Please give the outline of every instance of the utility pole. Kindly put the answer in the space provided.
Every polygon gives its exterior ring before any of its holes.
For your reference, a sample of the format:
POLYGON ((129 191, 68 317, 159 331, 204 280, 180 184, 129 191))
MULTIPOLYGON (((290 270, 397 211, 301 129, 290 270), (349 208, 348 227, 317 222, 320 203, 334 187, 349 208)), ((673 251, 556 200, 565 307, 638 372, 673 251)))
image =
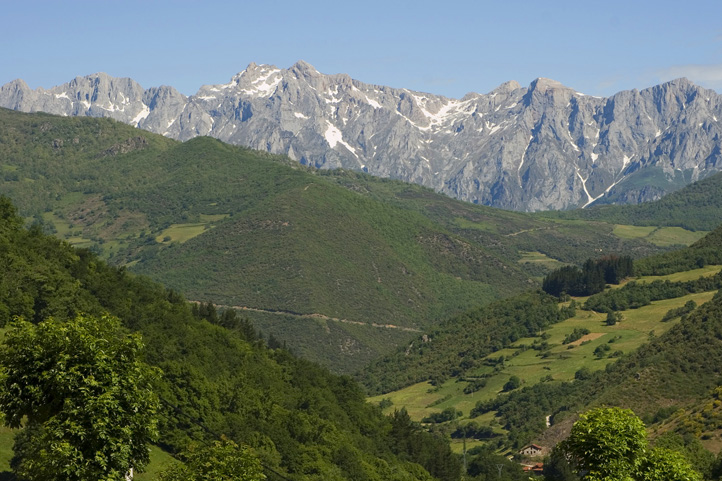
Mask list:
POLYGON ((497 464, 498 474, 499 479, 501 480, 502 472, 502 470, 504 466, 503 464, 497 464))
POLYGON ((467 467, 466 448, 466 426, 465 426, 461 429, 463 429, 463 462, 464 472, 466 475, 467 471, 467 467))

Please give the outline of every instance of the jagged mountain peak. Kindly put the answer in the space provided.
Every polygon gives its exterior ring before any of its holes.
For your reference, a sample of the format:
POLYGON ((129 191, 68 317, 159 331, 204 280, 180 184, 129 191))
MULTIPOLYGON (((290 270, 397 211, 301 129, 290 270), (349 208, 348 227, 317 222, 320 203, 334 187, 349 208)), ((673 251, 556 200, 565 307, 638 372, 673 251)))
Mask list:
POLYGON ((490 94, 507 94, 522 88, 520 84, 515 80, 511 80, 506 82, 505 82, 500 85, 490 92, 490 94))
POLYGON ((675 87, 684 89, 691 88, 702 88, 692 83, 688 78, 684 77, 680 77, 660 84, 665 87, 670 87, 674 88, 675 87))
POLYGON ((545 93, 550 92, 555 93, 559 92, 572 93, 572 94, 577 93, 575 90, 565 85, 558 81, 552 79, 540 77, 530 83, 529 91, 534 91, 545 94, 545 93))
POLYGON ((31 90, 27 83, 22 79, 16 79, 0 87, 0 92, 30 92, 31 90))
POLYGON ((309 63, 303 60, 298 60, 289 70, 297 72, 303 72, 307 74, 314 75, 320 75, 316 68, 309 63))
POLYGON ((182 141, 205 134, 232 143, 286 155, 300 162, 322 168, 342 167, 423 184, 463 200, 518 210, 556 209, 586 206, 609 197, 644 200, 646 195, 622 196, 620 192, 639 183, 635 178, 654 179, 653 196, 721 169, 722 96, 681 78, 639 91, 624 91, 607 98, 590 97, 549 78, 537 78, 525 89, 516 81, 505 82, 488 94, 469 93, 459 100, 427 93, 363 83, 344 74, 324 75, 302 59, 285 70, 272 65, 251 63, 225 84, 202 86, 196 94, 186 98, 170 86, 144 90, 131 79, 117 79, 100 72, 48 90, 30 90, 21 79, 0 87, 0 106, 26 111, 44 111, 61 115, 108 116, 182 141))

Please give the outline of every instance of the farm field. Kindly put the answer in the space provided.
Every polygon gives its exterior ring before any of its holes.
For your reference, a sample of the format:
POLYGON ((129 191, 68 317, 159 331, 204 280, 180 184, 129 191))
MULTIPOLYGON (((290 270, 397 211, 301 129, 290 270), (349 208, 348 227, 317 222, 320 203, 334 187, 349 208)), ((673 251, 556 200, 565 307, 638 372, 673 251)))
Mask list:
POLYGON ((613 234, 622 239, 644 239, 658 246, 663 247, 678 245, 690 245, 705 236, 709 232, 705 231, 693 231, 678 227, 637 226, 616 224, 613 230, 613 234))
MULTIPOLYGON (((574 317, 550 326, 537 337, 521 338, 510 347, 494 352, 485 358, 485 365, 474 372, 467 373, 464 378, 453 378, 438 386, 433 386, 428 382, 418 383, 397 391, 369 398, 372 403, 387 399, 392 402, 384 411, 390 413, 397 409, 405 408, 413 420, 420 421, 425 417, 452 407, 463 414, 456 422, 463 424, 473 421, 468 415, 478 402, 490 400, 503 391, 504 386, 512 376, 518 377, 522 386, 545 382, 573 381, 578 371, 584 369, 594 371, 603 369, 623 354, 633 352, 652 337, 662 335, 679 321, 679 317, 663 323, 662 319, 669 310, 682 306, 690 300, 700 305, 713 298, 715 291, 690 294, 679 298, 656 301, 646 306, 621 312, 624 320, 612 326, 606 325, 606 314, 583 310, 578 307, 574 317), (486 378, 486 386, 475 392, 466 395, 463 390, 472 380, 486 378), (576 330, 587 333, 572 342, 563 341, 576 330), (601 345, 605 351, 598 355, 594 353, 601 345), (541 342, 547 343, 544 348, 538 349, 541 342)), ((717 274, 722 266, 707 266, 700 269, 663 276, 650 276, 637 279, 644 282, 656 280, 684 281, 717 274)), ((473 419, 475 423, 492 427, 496 432, 502 432, 491 412, 473 419)), ((458 453, 463 449, 461 440, 452 439, 452 446, 458 453)), ((482 442, 467 440, 467 449, 482 442)), ((577 305, 581 306, 587 298, 574 298, 577 305)))
POLYGON ((521 264, 530 264, 541 265, 551 270, 557 269, 565 265, 565 264, 555 259, 551 258, 544 254, 540 252, 533 252, 521 251, 521 258, 518 262, 521 264))

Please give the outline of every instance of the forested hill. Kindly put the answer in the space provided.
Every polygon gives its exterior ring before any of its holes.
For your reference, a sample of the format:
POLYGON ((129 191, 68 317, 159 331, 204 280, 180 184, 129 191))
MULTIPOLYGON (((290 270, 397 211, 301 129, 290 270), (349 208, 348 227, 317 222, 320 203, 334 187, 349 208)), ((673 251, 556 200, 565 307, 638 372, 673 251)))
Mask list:
POLYGON ((605 205, 560 212, 548 212, 537 214, 541 217, 554 217, 566 219, 579 219, 603 221, 619 224, 631 224, 641 226, 675 226, 693 230, 711 230, 718 226, 722 216, 722 173, 718 173, 697 182, 691 184, 656 201, 643 203, 635 205, 605 205))
POLYGON ((164 372, 154 389, 166 403, 161 419, 161 445, 173 451, 185 449, 190 441, 206 441, 209 435, 205 428, 253 447, 268 470, 268 479, 277 479, 275 472, 292 480, 404 480, 431 479, 430 473, 438 479, 458 480, 461 467, 445 442, 425 433, 403 416, 384 417, 378 409, 365 402, 361 388, 351 379, 330 374, 326 369, 296 358, 283 349, 269 349, 247 322, 230 311, 218 316, 212 309, 192 309, 182 296, 151 281, 106 264, 88 250, 75 250, 67 244, 44 234, 36 227, 26 231, 9 200, 0 196, 0 324, 4 326, 14 315, 36 322, 49 318, 68 319, 80 313, 98 317, 106 313, 119 317, 129 330, 140 332, 146 345, 146 360, 164 372))
POLYGON ((566 422, 591 406, 610 405, 631 408, 650 423, 666 422, 666 426, 661 431, 674 431, 689 436, 689 440, 710 440, 710 449, 719 450, 716 442, 722 422, 722 414, 719 410, 719 392, 715 391, 722 383, 722 296, 718 293, 714 298, 682 318, 680 323, 661 336, 652 338, 637 351, 591 375, 565 383, 539 383, 476 406, 473 414, 477 416, 489 412, 495 412, 499 422, 522 442, 534 437, 538 438, 545 429, 545 419, 547 415, 554 425, 546 437, 558 439, 571 424, 566 422), (702 408, 708 401, 710 406, 702 408))
POLYGON ((371 393, 378 394, 398 389, 409 385, 427 380, 438 386, 450 378, 462 376, 467 372, 473 372, 487 363, 487 356, 508 346, 520 338, 532 336, 553 324, 573 315, 575 309, 559 308, 557 299, 540 291, 530 292, 488 305, 451 318, 432 330, 416 338, 407 347, 373 362, 361 372, 360 378, 371 393))
POLYGON ((181 143, 107 119, 58 117, 45 114, 27 114, 0 109, 0 192, 13 199, 23 217, 75 245, 90 248, 113 263, 147 275, 195 300, 243 308, 264 331, 273 333, 306 358, 320 361, 340 372, 351 372, 406 341, 418 330, 466 310, 529 288, 552 265, 581 262, 591 255, 625 252, 636 257, 662 249, 644 240, 619 238, 611 224, 546 220, 457 201, 422 187, 346 171, 329 171, 300 166, 288 158, 231 146, 205 136, 181 143))
POLYGON ((676 250, 647 257, 635 262, 635 274, 640 275, 661 275, 691 270, 705 265, 722 264, 722 224, 714 230, 701 239, 686 248, 676 250))
POLYGON ((635 261, 634 274, 630 276, 628 259, 605 258, 589 262, 589 269, 618 264, 627 279, 607 280, 613 286, 601 286, 601 291, 570 299, 565 292, 559 298, 534 290, 468 312, 418 336, 405 347, 377 361, 359 375, 363 382, 379 403, 396 408, 405 407, 410 413, 448 434, 459 449, 464 433, 472 433, 478 444, 516 450, 531 442, 550 448, 566 436, 577 415, 595 406, 608 405, 631 408, 646 421, 659 442, 674 442, 701 456, 691 461, 707 475, 718 450, 722 421, 722 358, 722 272, 722 225, 689 247, 635 261))

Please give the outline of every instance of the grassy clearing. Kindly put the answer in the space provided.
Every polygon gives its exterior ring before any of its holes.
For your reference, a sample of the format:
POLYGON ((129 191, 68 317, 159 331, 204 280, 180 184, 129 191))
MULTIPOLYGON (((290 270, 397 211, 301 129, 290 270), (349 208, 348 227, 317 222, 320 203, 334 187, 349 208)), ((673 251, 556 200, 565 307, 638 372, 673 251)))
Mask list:
POLYGON ((521 258, 518 262, 521 264, 527 263, 541 265, 548 268, 552 270, 559 268, 565 265, 564 263, 557 260, 549 257, 541 252, 536 252, 520 251, 521 258))
POLYGON ((663 247, 675 245, 690 245, 703 237, 709 232, 703 231, 691 231, 678 227, 664 227, 656 229, 649 237, 648 240, 656 245, 663 247))
MULTIPOLYGON (((397 391, 370 398, 370 402, 377 402, 388 397, 393 403, 388 412, 405 407, 412 419, 419 421, 424 417, 449 407, 462 411, 464 417, 460 419, 462 423, 469 420, 469 413, 478 401, 489 400, 498 395, 511 376, 518 376, 524 385, 532 385, 540 382, 571 381, 582 367, 592 371, 600 370, 617 359, 611 355, 616 352, 627 353, 634 351, 653 336, 660 336, 678 322, 679 318, 666 322, 661 322, 662 317, 671 309, 678 307, 691 300, 700 305, 708 301, 715 295, 714 291, 687 295, 680 298, 657 301, 638 309, 623 311, 623 321, 613 326, 606 326, 606 315, 590 311, 578 310, 576 316, 549 327, 545 332, 548 349, 542 352, 530 348, 534 341, 541 341, 541 337, 520 339, 511 347, 496 352, 486 357, 491 361, 504 356, 504 362, 495 367, 484 366, 469 376, 488 376, 485 388, 470 394, 464 394, 463 389, 469 383, 453 378, 437 388, 426 382, 413 385, 397 391), (591 333, 576 342, 565 345, 561 343, 569 333, 578 328, 588 329, 591 333), (606 344, 610 348, 602 358, 595 355, 595 349, 606 344)), ((713 274, 720 270, 720 265, 688 272, 690 278, 713 274)), ((481 424, 494 425, 492 412, 474 420, 481 424)), ((659 276, 653 279, 663 279, 680 275, 674 274, 670 276, 659 276)), ((578 298, 576 302, 581 303, 586 299, 578 298)), ((453 448, 460 450, 460 445, 453 448)))
POLYGON ((705 236, 709 232, 703 231, 692 231, 679 227, 634 226, 617 224, 614 228, 613 234, 622 239, 644 239, 660 247, 666 247, 676 245, 690 245, 705 236))
POLYGON ((10 471, 10 461, 13 455, 13 450, 12 450, 15 432, 16 431, 0 425, 0 479, 3 479, 3 472, 10 471))
POLYGON ((634 239, 645 238, 649 236, 657 227, 651 226, 643 226, 621 225, 615 225, 613 232, 615 236, 625 239, 634 239))
POLYGON ((80 248, 88 248, 92 247, 95 243, 91 240, 85 238, 81 236, 70 236, 65 239, 69 244, 75 247, 80 248))
POLYGON ((718 273, 722 270, 722 266, 716 265, 710 265, 702 268, 681 272, 671 274, 663 276, 642 276, 635 279, 638 282, 651 282, 655 280, 668 280, 671 282, 681 282, 695 280, 701 277, 709 277, 718 273))
POLYGON ((207 222, 201 222, 199 223, 173 224, 164 230, 156 237, 156 241, 160 243, 165 243, 176 242, 183 243, 205 232, 207 228, 207 222))
POLYGON ((153 481, 158 479, 159 473, 171 465, 178 463, 179 462, 168 453, 156 446, 151 446, 150 455, 150 461, 145 472, 139 473, 134 473, 134 481, 153 481))

